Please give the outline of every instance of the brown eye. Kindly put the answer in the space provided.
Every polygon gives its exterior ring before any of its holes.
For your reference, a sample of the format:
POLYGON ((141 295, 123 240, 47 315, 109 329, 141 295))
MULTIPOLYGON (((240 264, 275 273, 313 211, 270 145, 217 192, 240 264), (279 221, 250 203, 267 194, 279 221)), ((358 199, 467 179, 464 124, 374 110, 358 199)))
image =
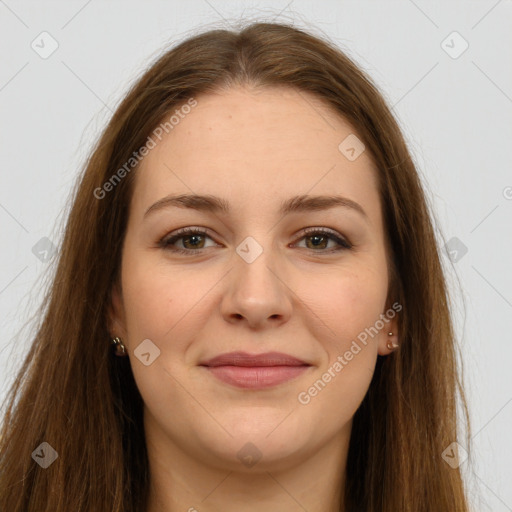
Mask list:
POLYGON ((305 235, 301 239, 306 240, 306 248, 316 252, 325 252, 329 253, 341 250, 351 249, 352 245, 343 238, 336 232, 324 228, 322 229, 313 228, 307 231, 305 235), (327 248, 328 244, 332 239, 338 246, 327 250, 322 250, 327 248))
POLYGON ((199 252, 207 247, 204 246, 205 238, 210 238, 206 232, 202 230, 189 228, 184 228, 169 237, 166 237, 159 242, 159 246, 168 250, 177 252, 191 254, 189 253, 199 252), (183 248, 173 246, 177 241, 181 241, 183 248))
POLYGON ((199 249, 203 248, 204 242, 204 238, 202 239, 203 235, 197 234, 193 234, 189 235, 180 237, 183 241, 183 246, 184 244, 185 248, 192 249, 199 249))
MULTIPOLYGON (((200 253, 209 247, 205 247, 205 239, 212 239, 205 230, 194 228, 184 228, 169 236, 165 237, 158 242, 159 247, 173 252, 190 255, 200 253), (182 247, 175 246, 176 242, 181 242, 182 247)), ((300 240, 306 240, 306 249, 318 253, 331 253, 342 250, 347 250, 352 248, 351 244, 335 231, 329 230, 325 228, 311 228, 302 236, 300 240), (329 241, 336 242, 334 247, 328 248, 329 241)))

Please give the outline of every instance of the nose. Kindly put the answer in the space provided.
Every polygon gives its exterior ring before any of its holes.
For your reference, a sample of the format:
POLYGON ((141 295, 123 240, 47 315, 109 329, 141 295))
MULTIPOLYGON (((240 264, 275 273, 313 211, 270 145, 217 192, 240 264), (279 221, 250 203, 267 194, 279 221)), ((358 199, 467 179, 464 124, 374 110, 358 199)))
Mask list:
POLYGON ((226 321, 233 323, 246 323, 251 329, 262 329, 269 326, 276 327, 288 321, 291 315, 293 293, 286 283, 285 272, 278 267, 267 252, 263 251, 255 260, 250 263, 237 255, 234 259, 234 266, 226 278, 226 289, 222 299, 221 312, 226 321))

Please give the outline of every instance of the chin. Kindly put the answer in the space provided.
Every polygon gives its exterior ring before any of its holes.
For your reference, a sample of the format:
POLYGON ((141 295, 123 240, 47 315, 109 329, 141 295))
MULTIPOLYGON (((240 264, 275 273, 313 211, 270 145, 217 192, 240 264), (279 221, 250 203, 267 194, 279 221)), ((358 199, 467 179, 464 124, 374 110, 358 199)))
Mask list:
POLYGON ((289 411, 285 413, 281 410, 279 415, 262 416, 252 410, 252 418, 236 423, 217 418, 220 422, 232 436, 223 431, 213 436, 211 431, 196 432, 196 436, 200 441, 202 454, 209 453, 212 464, 221 467, 226 470, 241 472, 258 472, 289 469, 297 465, 299 460, 316 449, 313 442, 313 436, 309 435, 305 424, 299 425, 299 417, 293 418, 293 413, 287 417, 289 411))
POLYGON ((223 444, 214 446, 205 446, 204 450, 209 451, 213 457, 214 464, 226 470, 247 473, 257 473, 269 471, 281 471, 295 467, 301 458, 301 454, 309 450, 297 439, 283 439, 280 435, 272 439, 263 434, 261 436, 249 438, 244 436, 231 438, 223 444))

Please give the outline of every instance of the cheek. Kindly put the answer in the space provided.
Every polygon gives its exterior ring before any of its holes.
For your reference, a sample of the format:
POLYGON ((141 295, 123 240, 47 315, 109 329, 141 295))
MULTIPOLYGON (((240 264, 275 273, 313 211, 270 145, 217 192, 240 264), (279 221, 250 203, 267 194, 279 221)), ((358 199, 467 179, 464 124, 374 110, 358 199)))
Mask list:
POLYGON ((142 340, 149 338, 167 353, 183 352, 201 323, 201 312, 208 301, 207 292, 220 278, 212 272, 205 273, 193 268, 187 269, 180 269, 169 264, 165 259, 144 253, 132 252, 133 256, 127 257, 123 268, 123 293, 128 340, 133 350, 142 340))
POLYGON ((328 339, 333 341, 330 353, 334 347, 340 350, 346 350, 352 339, 356 339, 358 335, 373 326, 383 312, 387 293, 387 276, 367 266, 363 266, 359 269, 345 269, 341 272, 332 274, 321 280, 315 279, 313 284, 302 285, 305 301, 329 330, 324 331, 329 334, 328 339))
POLYGON ((347 271, 333 285, 331 277, 327 286, 309 288, 310 297, 308 303, 315 304, 315 313, 329 329, 322 329, 323 336, 318 338, 322 345, 325 355, 316 375, 300 389, 297 398, 307 417, 322 417, 324 428, 334 435, 355 413, 367 392, 373 375, 377 357, 377 339, 372 329, 383 311, 387 289, 386 276, 366 270, 352 273, 347 271))
POLYGON ((183 292, 179 277, 171 273, 156 257, 158 253, 150 253, 146 251, 138 250, 127 243, 122 270, 122 283, 127 335, 131 353, 144 339, 151 339, 158 347, 162 348, 162 337, 165 332, 170 330, 183 314, 182 310, 186 307, 183 300, 183 292))
POLYGON ((145 338, 158 338, 164 326, 169 324, 176 313, 175 308, 177 296, 179 292, 168 277, 162 276, 155 271, 149 272, 141 264, 128 267, 124 281, 123 286, 128 334, 132 341, 141 336, 145 338))
MULTIPOLYGON (((164 266, 146 253, 138 253, 134 251, 123 261, 123 291, 127 336, 126 343, 130 356, 130 361, 135 381, 145 403, 153 411, 162 411, 167 414, 169 403, 175 396, 176 381, 172 377, 178 374, 179 366, 187 347, 188 338, 184 330, 194 301, 189 292, 185 293, 182 278, 175 272, 170 272, 168 265, 164 266), (150 364, 146 365, 137 355, 143 353, 138 347, 148 338, 157 348, 146 342, 150 352, 150 364)), ((191 289, 196 289, 193 282, 187 282, 191 289)))

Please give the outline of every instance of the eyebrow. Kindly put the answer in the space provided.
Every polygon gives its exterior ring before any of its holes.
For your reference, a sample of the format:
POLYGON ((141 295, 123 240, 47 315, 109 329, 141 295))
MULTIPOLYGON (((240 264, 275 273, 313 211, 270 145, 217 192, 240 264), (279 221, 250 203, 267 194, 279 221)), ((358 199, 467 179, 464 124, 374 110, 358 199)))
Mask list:
MULTIPOLYGON (((293 197, 282 202, 278 212, 281 215, 300 212, 304 212, 321 211, 337 207, 341 207, 354 210, 364 217, 367 222, 369 219, 367 214, 360 204, 348 198, 342 196, 324 195, 311 196, 309 195, 302 195, 293 197)), ((185 208, 208 212, 229 214, 230 210, 229 202, 219 197, 211 195, 183 194, 179 195, 169 195, 159 200, 148 208, 144 215, 144 219, 151 213, 166 208, 172 207, 185 208)))

